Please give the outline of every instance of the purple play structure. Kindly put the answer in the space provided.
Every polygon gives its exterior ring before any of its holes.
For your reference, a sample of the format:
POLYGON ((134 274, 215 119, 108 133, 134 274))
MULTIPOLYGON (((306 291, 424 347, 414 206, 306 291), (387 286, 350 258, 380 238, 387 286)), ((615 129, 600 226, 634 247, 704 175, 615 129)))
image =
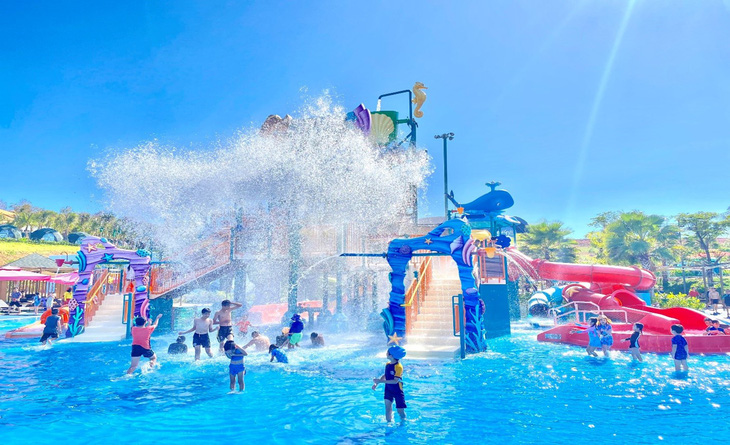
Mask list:
POLYGON ((92 236, 87 236, 82 240, 80 249, 77 256, 79 275, 79 279, 74 288, 73 297, 76 304, 69 304, 69 324, 66 336, 71 337, 84 333, 85 319, 84 310, 88 291, 93 285, 93 271, 97 265, 117 260, 129 261, 128 278, 133 278, 135 286, 134 297, 135 304, 134 315, 140 315, 142 307, 147 298, 147 278, 150 267, 150 253, 142 249, 135 251, 120 249, 106 239, 92 236))

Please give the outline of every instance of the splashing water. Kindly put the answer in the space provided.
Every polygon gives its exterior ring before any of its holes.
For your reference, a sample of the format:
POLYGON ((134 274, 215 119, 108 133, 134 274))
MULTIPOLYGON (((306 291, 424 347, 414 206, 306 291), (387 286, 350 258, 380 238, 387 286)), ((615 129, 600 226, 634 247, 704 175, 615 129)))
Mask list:
POLYGON ((152 141, 89 163, 89 169, 105 192, 111 210, 136 225, 136 233, 160 246, 168 257, 183 252, 207 233, 234 225, 237 208, 244 214, 244 251, 253 259, 263 260, 260 267, 266 269, 265 262, 273 258, 287 261, 290 232, 317 226, 356 226, 360 234, 402 233, 407 220, 404 216, 413 198, 413 189, 422 187, 431 171, 428 154, 412 148, 393 150, 384 149, 373 144, 358 130, 343 120, 345 111, 325 95, 304 108, 284 133, 264 134, 256 129, 241 131, 227 141, 204 151, 184 151, 152 141))

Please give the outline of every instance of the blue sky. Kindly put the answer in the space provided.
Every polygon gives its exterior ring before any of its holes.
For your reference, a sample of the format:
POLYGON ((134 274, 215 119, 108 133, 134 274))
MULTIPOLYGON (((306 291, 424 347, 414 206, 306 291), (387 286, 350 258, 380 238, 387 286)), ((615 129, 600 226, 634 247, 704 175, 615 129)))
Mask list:
MULTIPOLYGON (((441 145, 432 135, 450 131, 457 134, 449 149, 449 186, 463 202, 486 192, 485 182, 499 179, 517 200, 512 213, 530 220, 562 220, 582 236, 591 217, 600 211, 637 209, 664 214, 702 210, 724 211, 730 204, 730 2, 662 0, 506 1, 460 2, 73 2, 5 2, 0 17, 0 162, 0 199, 12 203, 24 198, 43 208, 95 211, 104 208, 104 197, 86 170, 87 160, 151 140, 202 150, 242 128, 260 124, 267 115, 294 112, 308 98, 327 90, 349 109, 361 102, 374 109, 378 94, 409 88, 418 80, 429 86, 424 118, 419 120, 419 141, 431 154, 436 168, 420 213, 438 215, 443 211, 443 179, 441 145)), ((384 109, 404 104, 384 101, 384 109)))

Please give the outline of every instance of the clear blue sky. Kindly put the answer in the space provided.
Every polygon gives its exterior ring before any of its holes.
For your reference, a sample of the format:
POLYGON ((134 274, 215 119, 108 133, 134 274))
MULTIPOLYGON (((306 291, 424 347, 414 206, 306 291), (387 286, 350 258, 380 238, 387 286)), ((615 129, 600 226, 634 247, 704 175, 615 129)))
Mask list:
MULTIPOLYGON (((429 86, 424 118, 419 121, 419 142, 431 152, 436 169, 420 212, 435 215, 442 213, 443 176, 441 146, 432 135, 449 131, 457 133, 449 152, 449 185, 464 202, 486 191, 485 182, 499 179, 517 200, 512 213, 532 221, 561 219, 583 236, 590 218, 600 211, 637 209, 665 214, 702 210, 724 211, 730 204, 730 1, 615 0, 533 1, 401 2, 174 2, 5 2, 0 19, 0 199, 12 203, 24 198, 39 206, 57 210, 67 204, 82 212, 104 208, 103 194, 85 169, 88 160, 153 139, 200 150, 240 128, 261 123, 267 115, 297 111, 304 98, 328 90, 349 109, 361 102, 374 109, 378 94, 410 87, 418 80, 429 86)), ((384 102, 384 109, 401 102, 384 102)))

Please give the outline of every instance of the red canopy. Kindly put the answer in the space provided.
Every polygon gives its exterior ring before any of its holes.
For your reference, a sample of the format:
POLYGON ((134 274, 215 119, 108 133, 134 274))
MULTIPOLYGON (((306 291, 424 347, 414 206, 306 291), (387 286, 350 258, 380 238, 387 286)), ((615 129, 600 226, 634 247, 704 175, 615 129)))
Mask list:
POLYGON ((18 268, 2 268, 0 271, 0 281, 48 281, 52 278, 50 276, 28 271, 24 271, 18 268))

